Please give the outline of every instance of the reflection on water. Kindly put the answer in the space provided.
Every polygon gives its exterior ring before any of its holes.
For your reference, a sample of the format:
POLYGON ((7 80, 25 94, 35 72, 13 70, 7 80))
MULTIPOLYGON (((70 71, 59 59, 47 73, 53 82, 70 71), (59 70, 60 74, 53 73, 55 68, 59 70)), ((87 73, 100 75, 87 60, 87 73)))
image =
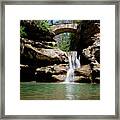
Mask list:
POLYGON ((71 84, 65 84, 66 91, 64 92, 66 92, 65 96, 66 94, 66 99, 73 100, 75 99, 74 86, 71 84))
POLYGON ((100 98, 100 86, 99 84, 95 84, 79 83, 34 83, 30 82, 32 83, 21 83, 20 86, 20 99, 23 100, 99 100, 100 98))

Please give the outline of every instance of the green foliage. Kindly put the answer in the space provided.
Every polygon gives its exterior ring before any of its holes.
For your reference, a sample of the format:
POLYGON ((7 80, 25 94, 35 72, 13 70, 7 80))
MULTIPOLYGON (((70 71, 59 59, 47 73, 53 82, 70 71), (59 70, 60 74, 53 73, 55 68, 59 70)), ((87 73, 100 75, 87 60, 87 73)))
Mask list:
POLYGON ((70 49, 70 39, 69 38, 70 34, 66 33, 65 33, 63 34, 62 35, 62 39, 58 46, 62 51, 68 52, 70 49))
POLYGON ((47 34, 49 32, 50 26, 49 22, 46 20, 21 20, 20 25, 20 37, 25 38, 32 36, 32 39, 34 35, 34 37, 38 36, 38 34, 42 33, 43 34, 47 34))
POLYGON ((38 26, 36 27, 40 27, 38 28, 44 31, 49 31, 50 27, 50 25, 47 20, 37 20, 39 21, 35 21, 35 24, 38 26))
POLYGON ((71 22, 78 24, 82 21, 80 20, 74 20, 71 22))
POLYGON ((76 49, 76 45, 77 47, 75 40, 76 42, 76 37, 75 33, 71 33, 70 36, 70 48, 68 48, 72 51, 74 51, 76 49))
POLYGON ((64 52, 72 51, 76 50, 76 45, 77 47, 76 42, 76 37, 75 33, 71 33, 67 34, 69 33, 65 33, 63 34, 62 35, 62 39, 58 46, 61 50, 66 51, 64 52))
POLYGON ((22 38, 26 38, 27 36, 27 32, 26 34, 25 27, 24 26, 20 26, 20 37, 22 38))
POLYGON ((69 50, 69 42, 64 40, 59 44, 59 48, 63 51, 68 52, 69 50))

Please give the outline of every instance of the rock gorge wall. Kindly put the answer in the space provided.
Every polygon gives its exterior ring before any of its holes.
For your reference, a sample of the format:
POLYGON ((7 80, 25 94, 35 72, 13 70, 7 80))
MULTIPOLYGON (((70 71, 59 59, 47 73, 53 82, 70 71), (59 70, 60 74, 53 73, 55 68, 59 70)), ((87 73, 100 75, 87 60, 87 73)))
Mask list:
MULTIPOLYGON (((28 82, 32 81, 43 82, 61 82, 65 80, 68 67, 68 58, 66 53, 57 48, 56 42, 53 38, 55 34, 48 32, 50 31, 44 31, 34 24, 34 21, 22 21, 21 24, 22 25, 26 26, 28 34, 28 37, 24 38, 20 38, 20 73, 21 79, 20 77, 21 82, 28 82)), ((82 20, 78 26, 77 31, 78 34, 74 42, 73 51, 74 50, 76 50, 81 57, 80 61, 82 65, 82 67, 75 70, 75 82, 85 82, 89 83, 91 82, 95 82, 99 83, 100 81, 100 21, 98 20, 83 20, 83 22, 82 20)), ((72 43, 71 46, 73 45, 72 43)))
POLYGON ((53 34, 48 31, 43 31, 43 30, 38 28, 34 22, 35 21, 31 21, 27 20, 29 21, 23 21, 22 20, 21 25, 25 26, 27 33, 28 37, 24 38, 20 38, 20 78, 21 82, 37 81, 38 82, 57 82, 65 80, 62 77, 62 80, 55 76, 60 74, 62 74, 63 77, 65 77, 66 70, 65 63, 67 66, 68 60, 66 53, 62 51, 58 48, 56 46, 56 42, 53 38, 53 34))
POLYGON ((78 26, 78 30, 77 28, 78 34, 78 38, 75 43, 77 43, 76 45, 78 53, 81 57, 81 61, 80 61, 82 65, 89 65, 91 70, 91 72, 90 77, 93 82, 100 82, 100 20, 83 20, 78 26))

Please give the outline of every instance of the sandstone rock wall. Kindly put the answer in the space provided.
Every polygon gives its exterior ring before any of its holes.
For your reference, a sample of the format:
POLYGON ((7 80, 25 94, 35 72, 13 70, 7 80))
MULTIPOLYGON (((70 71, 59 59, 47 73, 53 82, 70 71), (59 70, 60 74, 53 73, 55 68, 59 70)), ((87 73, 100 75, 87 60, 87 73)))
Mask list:
POLYGON ((96 82, 100 82, 100 20, 83 20, 78 26, 78 32, 79 30, 78 36, 77 49, 78 52, 81 57, 81 63, 82 65, 89 64, 91 68, 91 74, 93 82, 96 81, 96 82))
MULTIPOLYGON (((34 81, 41 82, 53 82, 64 81, 55 76, 56 74, 60 76, 60 75, 64 74, 64 76, 65 78, 65 75, 63 72, 63 70, 61 69, 63 65, 61 64, 66 64, 67 66, 68 60, 66 53, 62 51, 58 48, 56 46, 56 40, 55 42, 52 35, 54 35, 48 31, 44 31, 38 28, 34 22, 35 21, 31 21, 27 20, 28 21, 21 21, 21 25, 25 26, 25 27, 27 30, 28 37, 26 38, 20 38, 20 74, 21 78, 20 78, 22 82, 34 81), (61 66, 61 67, 58 66, 62 65, 61 66), (52 71, 53 69, 54 71, 54 72, 52 71)), ((66 70, 64 71, 65 73, 66 70)))

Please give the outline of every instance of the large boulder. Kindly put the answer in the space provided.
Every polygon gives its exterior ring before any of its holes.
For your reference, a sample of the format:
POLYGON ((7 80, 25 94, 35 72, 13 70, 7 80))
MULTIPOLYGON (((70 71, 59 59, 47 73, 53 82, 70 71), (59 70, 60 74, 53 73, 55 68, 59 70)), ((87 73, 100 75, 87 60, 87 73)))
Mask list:
POLYGON ((89 83, 91 82, 91 71, 92 73, 90 65, 82 65, 81 68, 79 68, 75 69, 75 80, 73 81, 77 82, 81 82, 84 83, 82 82, 89 83))
POLYGON ((59 49, 48 49, 40 48, 36 48, 29 44, 24 44, 24 48, 22 53, 21 56, 21 62, 25 62, 26 61, 29 65, 29 61, 31 65, 38 66, 43 66, 55 64, 65 63, 69 61, 68 60, 66 53, 62 51, 59 49))
POLYGON ((78 76, 82 76, 80 75, 85 76, 89 77, 91 73, 91 69, 90 65, 82 65, 81 68, 79 68, 75 69, 75 75, 78 76))
POLYGON ((74 82, 85 83, 100 83, 100 65, 96 60, 96 64, 95 62, 91 62, 91 64, 86 65, 82 65, 81 68, 79 68, 75 69, 75 78, 74 82))
POLYGON ((64 81, 66 76, 67 71, 66 67, 67 69, 67 64, 62 64, 56 65, 56 64, 52 66, 41 67, 36 69, 35 76, 36 74, 36 80, 39 82, 60 82, 64 81))
POLYGON ((66 75, 62 74, 58 75, 52 75, 52 79, 57 81, 58 82, 64 82, 66 77, 66 75))
POLYGON ((45 73, 49 73, 57 75, 60 74, 66 74, 67 73, 66 66, 68 65, 64 64, 62 64, 56 65, 56 64, 52 66, 41 67, 36 69, 36 72, 39 72, 44 71, 45 73))

